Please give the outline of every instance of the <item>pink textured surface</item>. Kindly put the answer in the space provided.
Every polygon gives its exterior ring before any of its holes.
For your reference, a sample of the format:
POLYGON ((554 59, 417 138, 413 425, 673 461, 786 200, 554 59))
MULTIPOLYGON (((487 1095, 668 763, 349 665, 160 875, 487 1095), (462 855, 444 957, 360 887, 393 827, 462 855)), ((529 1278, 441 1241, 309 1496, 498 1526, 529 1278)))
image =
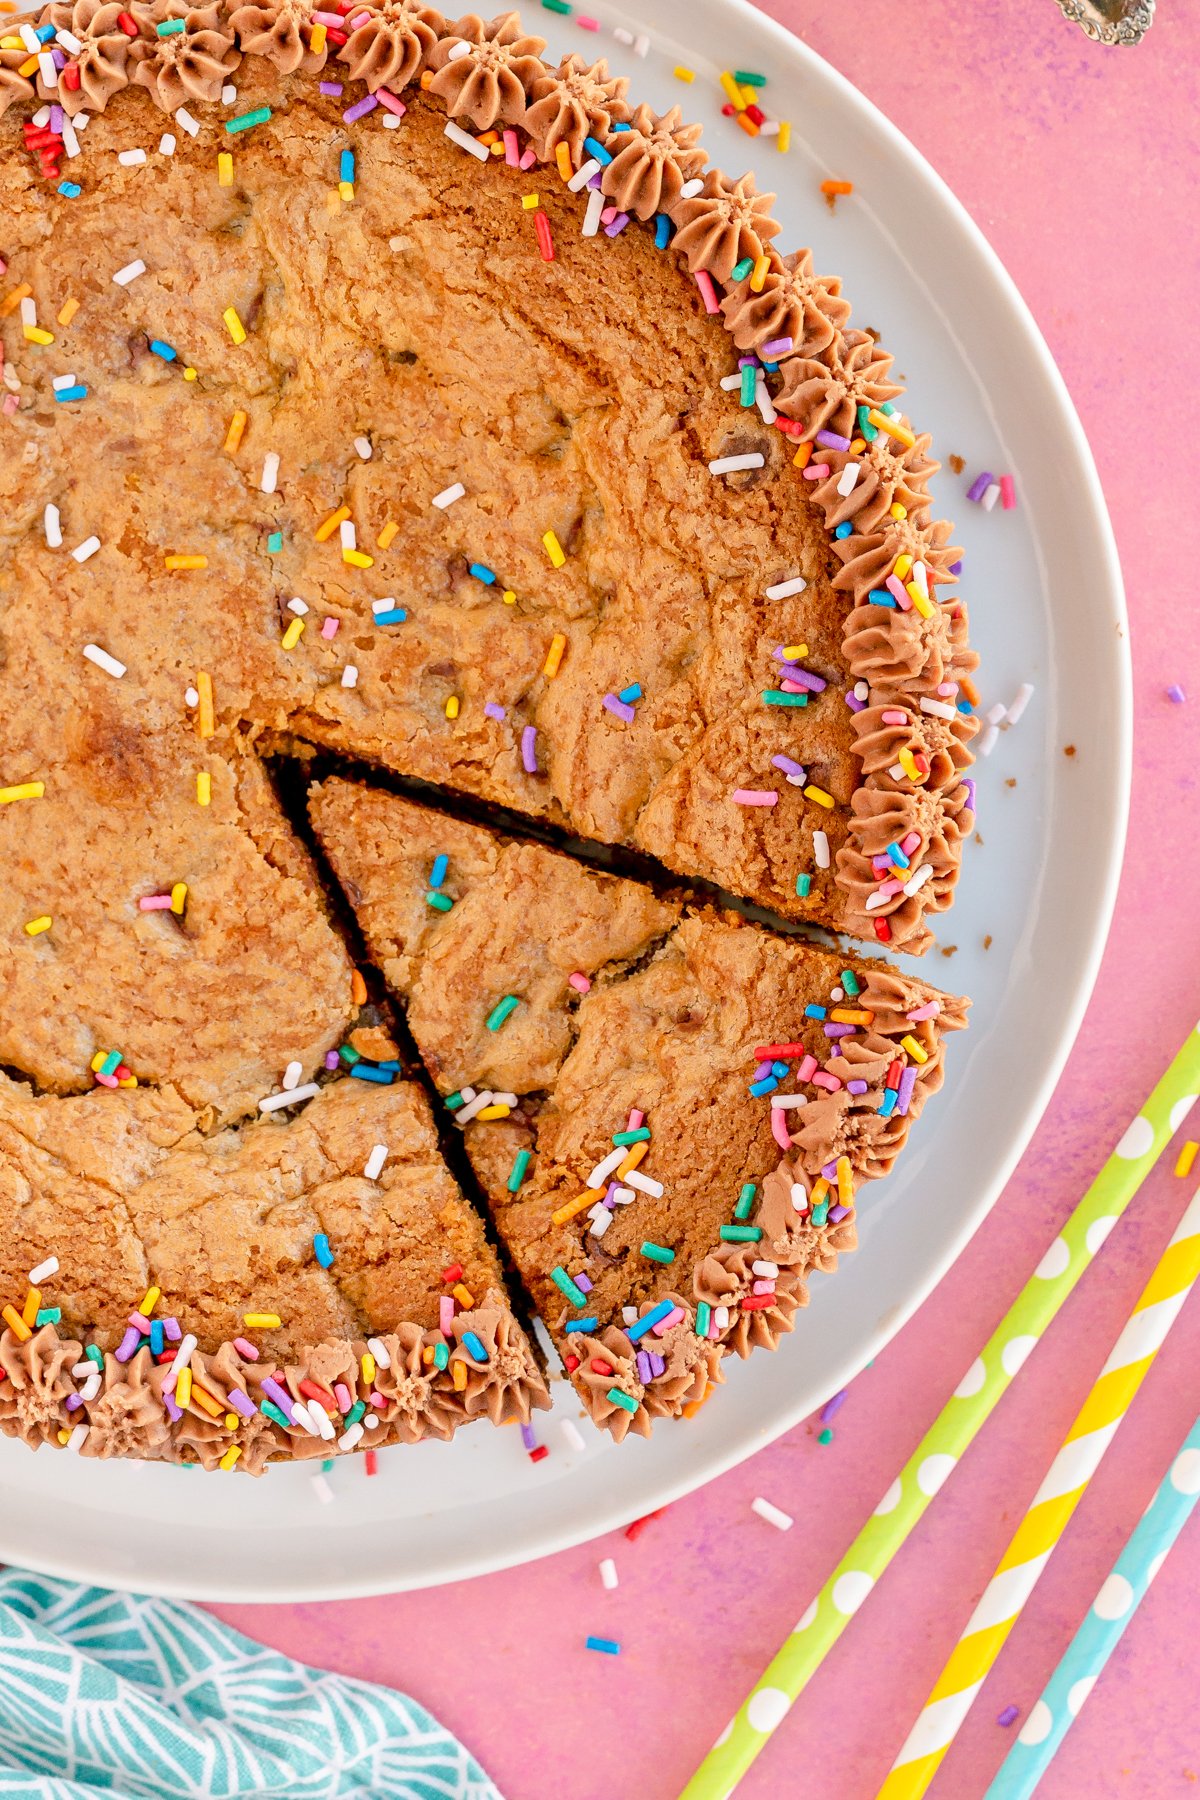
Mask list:
MULTIPOLYGON (((1120 543, 1133 621, 1138 731, 1132 824, 1118 914, 1099 983, 1069 1069, 1015 1178, 951 1276, 851 1393, 827 1448, 808 1424, 652 1523, 635 1544, 612 1538, 512 1573, 412 1597, 319 1606, 217 1608, 250 1635, 331 1668, 406 1688, 472 1746, 510 1800, 670 1800, 917 1441, 1114 1140, 1118 1113, 1145 1091, 1200 1010, 1200 954, 1193 935, 1200 704, 1191 567, 1177 561, 1180 511, 1194 504, 1174 458, 1189 415, 1178 354, 1193 332, 1200 272, 1194 217, 1200 144, 1180 123, 1197 116, 1200 10, 1186 0, 1159 0, 1160 19, 1138 50, 1102 51, 1061 20, 1049 0, 924 0, 918 9, 887 0, 776 0, 768 7, 879 103, 947 178, 1012 271, 1057 357, 1096 452, 1120 543), (757 1493, 797 1514, 797 1528, 782 1536, 747 1511, 757 1493), (599 1659, 581 1649, 589 1630, 620 1638, 621 1659, 599 1659), (596 1562, 615 1556, 622 1586, 604 1594, 596 1562), (1164 698, 1171 681, 1197 690, 1183 708, 1164 698)), ((745 1800, 803 1793, 817 1800, 870 1800, 1190 1191, 1165 1167, 1148 1186, 982 1437, 745 1783, 745 1800)), ((1003 1705, 1031 1703, 1200 1403, 1200 1305, 1185 1315, 951 1754, 936 1791, 955 1800, 978 1800, 1011 1737, 994 1722, 1003 1705)), ((1194 1596, 1200 1584, 1200 1522, 1192 1522, 1040 1790, 1047 1800, 1197 1793, 1194 1596)))

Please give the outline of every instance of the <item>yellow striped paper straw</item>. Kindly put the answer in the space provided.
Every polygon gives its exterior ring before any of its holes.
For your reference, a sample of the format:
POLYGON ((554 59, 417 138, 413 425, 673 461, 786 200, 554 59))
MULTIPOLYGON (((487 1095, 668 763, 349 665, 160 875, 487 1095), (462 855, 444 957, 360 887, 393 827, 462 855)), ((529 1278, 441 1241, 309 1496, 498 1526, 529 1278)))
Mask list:
POLYGON ((979 1602, 878 1795, 876 1800, 917 1800, 924 1795, 1014 1625, 1200 1273, 1200 1193, 1198 1189, 1151 1276, 979 1602))

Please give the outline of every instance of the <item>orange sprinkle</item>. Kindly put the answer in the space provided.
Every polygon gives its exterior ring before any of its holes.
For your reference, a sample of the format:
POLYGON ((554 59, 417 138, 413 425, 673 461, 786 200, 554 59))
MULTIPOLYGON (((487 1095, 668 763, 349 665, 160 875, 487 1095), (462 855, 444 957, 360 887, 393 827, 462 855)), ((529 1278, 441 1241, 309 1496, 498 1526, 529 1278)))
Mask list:
POLYGON ((631 1147, 628 1154, 617 1170, 617 1180, 624 1180, 630 1172, 640 1164, 649 1149, 649 1144, 645 1139, 631 1147))
POLYGON ((556 146, 555 151, 556 162, 559 173, 564 182, 570 181, 574 172, 571 165, 570 150, 569 145, 561 139, 556 146))
POLYGON ((756 138, 760 133, 760 128, 749 116, 746 111, 739 111, 735 116, 737 125, 748 135, 756 138))
POLYGON ((41 1293, 38 1288, 29 1287, 22 1311, 22 1318, 27 1325, 32 1326, 36 1323, 37 1314, 41 1304, 41 1293))
POLYGON ((210 1394, 193 1380, 191 1391, 191 1401, 214 1418, 221 1418, 225 1408, 210 1394))
POLYGON ((197 676, 196 686, 199 697, 198 716, 198 730, 201 738, 211 737, 215 730, 212 678, 206 671, 200 671, 197 676))
POLYGON ((474 1297, 466 1286, 461 1282, 454 1285, 451 1291, 454 1297, 465 1308, 472 1308, 475 1303, 474 1297))
POLYGON ((394 520, 388 520, 380 532, 377 541, 377 547, 385 551, 391 544, 399 531, 399 523, 394 520))
POLYGON ((467 1372, 465 1364, 460 1361, 456 1361, 451 1364, 454 1390, 458 1392, 463 1392, 467 1384, 467 1372))
POLYGON ((433 72, 429 70, 425 70, 421 75, 419 84, 422 90, 428 90, 433 80, 433 72))
POLYGON ((11 1330, 19 1342, 27 1342, 33 1334, 20 1315, 11 1304, 4 1306, 0 1315, 11 1330))
POLYGON ((366 1004, 367 998, 367 988, 364 977, 358 969, 353 969, 351 980, 351 997, 353 1004, 360 1007, 366 1004))
POLYGON ((807 465, 812 453, 813 444, 810 440, 800 443, 793 461, 795 467, 802 469, 807 465))
POLYGON ((323 542, 332 536, 338 529, 342 522, 349 519, 351 515, 349 506, 343 505, 327 517, 317 529, 315 535, 316 541, 323 542))
POLYGON ((852 182, 836 180, 827 180, 820 183, 820 191, 827 197, 843 196, 852 194, 854 190, 852 182))
POLYGON ((842 1008, 833 1008, 830 1013, 830 1019, 834 1022, 858 1025, 868 1025, 873 1023, 875 1015, 872 1011, 864 1009, 842 1008))
POLYGON ((964 696, 972 706, 978 706, 980 702, 979 690, 970 678, 964 675, 959 678, 960 688, 964 696))
POLYGON ((166 570, 189 570, 202 569, 208 567, 208 560, 206 555, 173 554, 164 556, 166 570))
POLYGON ((238 409, 232 415, 223 446, 225 453, 233 454, 240 446, 248 419, 247 412, 238 409))
POLYGON ((57 315, 57 323, 63 327, 68 326, 80 307, 80 302, 77 298, 71 297, 65 303, 57 315))
POLYGON ((597 1202, 600 1197, 596 1191, 588 1190, 550 1215, 552 1223, 556 1225, 563 1224, 597 1202))
POLYGON ((7 316, 16 310, 22 300, 30 296, 33 292, 31 284, 25 283, 13 289, 0 301, 0 316, 7 316))

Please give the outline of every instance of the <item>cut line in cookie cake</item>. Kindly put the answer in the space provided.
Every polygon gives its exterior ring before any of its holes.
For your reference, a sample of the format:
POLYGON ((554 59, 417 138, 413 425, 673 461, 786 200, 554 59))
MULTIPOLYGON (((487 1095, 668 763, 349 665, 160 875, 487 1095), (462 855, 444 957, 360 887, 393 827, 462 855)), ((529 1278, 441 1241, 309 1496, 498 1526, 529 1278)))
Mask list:
POLYGON ((204 6, 55 0, 43 12, 0 21, 0 714, 0 1299, 0 1429, 33 1442, 231 1468, 446 1435, 473 1419, 527 1422, 548 1388, 525 1321, 540 1313, 590 1416, 618 1437, 698 1406, 720 1380, 722 1355, 775 1345, 806 1298, 806 1277, 853 1246, 858 1186, 888 1170, 943 1071, 943 1034, 965 1023, 965 1004, 860 953, 823 950, 795 933, 807 923, 911 955, 927 950, 973 826, 974 667, 949 527, 932 515, 930 442, 907 421, 887 357, 807 253, 780 254, 769 194, 717 171, 677 109, 659 116, 576 53, 552 66, 515 14, 450 21, 412 0, 204 6), (712 903, 716 890, 775 915, 756 925, 712 903), (286 764, 319 769, 306 806, 286 764))

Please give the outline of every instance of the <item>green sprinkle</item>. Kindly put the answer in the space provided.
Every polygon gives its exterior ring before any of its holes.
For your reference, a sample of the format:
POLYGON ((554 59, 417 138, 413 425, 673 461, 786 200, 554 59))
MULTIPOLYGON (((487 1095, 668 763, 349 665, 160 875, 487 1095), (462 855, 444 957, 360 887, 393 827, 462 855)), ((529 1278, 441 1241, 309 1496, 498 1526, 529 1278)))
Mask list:
POLYGON ((811 1224, 816 1227, 821 1227, 826 1224, 829 1205, 828 1200, 823 1200, 811 1209, 810 1220, 811 1224))
POLYGON ((331 1473, 335 1465, 333 1459, 323 1459, 321 1467, 323 1473, 331 1473))
POLYGON ((443 913, 450 912, 454 903, 450 897, 444 894, 430 891, 426 895, 426 904, 430 907, 443 913))
POLYGON ((818 1434, 818 1443, 822 1445, 826 1445, 833 1441, 834 1432, 831 1428, 827 1427, 818 1434))
POLYGON ((290 1429, 289 1421, 286 1416, 276 1404, 267 1398, 261 1402, 261 1410, 263 1414, 286 1430, 290 1429))
POLYGON ((461 1107, 464 1103, 463 1097, 461 1092, 457 1091, 446 1097, 444 1104, 448 1110, 454 1111, 461 1107))
POLYGON ((268 537, 267 544, 268 553, 275 554, 281 552, 283 545, 283 536, 281 531, 271 533, 268 537))
POLYGON ((732 270, 732 279, 736 281, 743 279, 751 273, 754 267, 754 258, 747 257, 741 260, 732 270))
POLYGON ((806 898, 810 895, 812 879, 811 875, 803 872, 796 877, 796 891, 797 897, 806 898))
POLYGON ((878 428, 872 425, 869 420, 869 413, 871 409, 864 405, 859 405, 857 409, 859 434, 868 442, 874 441, 879 435, 878 428))
POLYGON ((358 1422, 366 1414, 366 1404, 360 1400, 355 1402, 345 1415, 345 1423, 348 1427, 358 1422))
POLYGON ((719 1234, 722 1241, 729 1242, 749 1243, 758 1242, 763 1236, 762 1228, 741 1224, 721 1225, 719 1234))
POLYGON ((36 1315, 36 1325, 40 1327, 49 1324, 57 1324, 61 1321, 62 1315, 61 1308, 53 1307, 40 1309, 36 1315))
POLYGON ((634 1413, 638 1410, 638 1401, 632 1396, 627 1394, 616 1386, 607 1391, 607 1399, 627 1412, 634 1413))
POLYGON ((91 1361, 103 1371, 104 1365, 104 1360, 103 1353, 96 1344, 90 1344, 86 1348, 84 1353, 87 1359, 91 1361))
POLYGON ((661 1264, 668 1264, 674 1261, 675 1251, 649 1241, 644 1241, 641 1246, 641 1254, 648 1259, 661 1264))
POLYGON ((611 1142, 616 1146, 625 1147, 643 1141, 648 1141, 651 1135, 650 1128, 644 1127, 613 1134, 611 1142))
POLYGON ((572 7, 567 0, 542 0, 542 4, 545 9, 563 15, 570 15, 572 7))
POLYGON ((795 694, 779 690, 763 690, 761 697, 764 703, 768 705, 799 707, 806 707, 808 703, 808 692, 795 694))
POLYGON ((856 976, 852 970, 846 969, 841 972, 841 983, 845 992, 851 996, 856 997, 861 993, 861 988, 856 976))
POLYGON ((106 1055, 100 1067, 99 1072, 108 1075, 113 1074, 121 1062, 121 1051, 113 1050, 106 1055))
POLYGON ((439 1370, 444 1370, 448 1367, 449 1359, 449 1347, 445 1342, 434 1345, 434 1366, 439 1370))
POLYGON ((519 1189, 525 1177, 531 1158, 531 1152, 527 1149, 522 1149, 517 1152, 512 1169, 508 1177, 506 1185, 509 1192, 516 1193, 519 1189))
POLYGON ((695 1325, 695 1332, 698 1337, 706 1338, 709 1331, 711 1319, 711 1305, 706 1302, 700 1302, 697 1306, 695 1325))
POLYGON ((271 116, 271 107, 264 106, 247 113, 225 121, 225 128, 228 134, 233 135, 250 129, 269 120, 271 116))
POLYGON ((551 1279, 568 1300, 579 1309, 585 1309, 588 1303, 586 1295, 560 1265, 551 1271, 551 1279))
POLYGON ((747 1182, 742 1188, 735 1209, 735 1218, 740 1221, 746 1220, 753 1206, 756 1194, 756 1185, 752 1182, 747 1182))
POLYGON ((486 1028, 490 1031, 497 1031, 512 1013, 519 1003, 519 997, 511 994, 503 998, 493 1010, 486 1020, 486 1028))
POLYGON ((348 1044, 343 1044, 339 1049, 338 1054, 341 1060, 348 1066, 353 1066, 362 1060, 359 1052, 348 1044))
POLYGON ((734 80, 740 85, 746 85, 758 88, 765 87, 768 77, 759 73, 747 71, 734 71, 734 80))
POLYGON ((175 19, 156 24, 156 32, 159 37, 163 37, 184 32, 185 28, 185 21, 181 19, 175 19))
POLYGON ((743 408, 751 407, 755 404, 756 384, 756 372, 754 364, 745 364, 741 370, 740 403, 743 408))

